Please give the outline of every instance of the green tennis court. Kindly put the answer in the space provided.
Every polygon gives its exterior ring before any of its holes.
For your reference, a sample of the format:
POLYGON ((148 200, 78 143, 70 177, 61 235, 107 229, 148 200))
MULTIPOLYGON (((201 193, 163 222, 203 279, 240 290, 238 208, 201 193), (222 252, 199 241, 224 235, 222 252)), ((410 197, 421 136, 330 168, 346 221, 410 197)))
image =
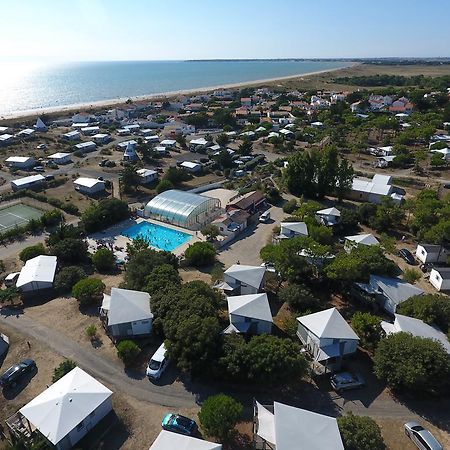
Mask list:
POLYGON ((24 225, 32 219, 39 219, 43 215, 43 211, 24 204, 17 204, 1 209, 0 210, 0 232, 5 231, 16 226, 24 225))

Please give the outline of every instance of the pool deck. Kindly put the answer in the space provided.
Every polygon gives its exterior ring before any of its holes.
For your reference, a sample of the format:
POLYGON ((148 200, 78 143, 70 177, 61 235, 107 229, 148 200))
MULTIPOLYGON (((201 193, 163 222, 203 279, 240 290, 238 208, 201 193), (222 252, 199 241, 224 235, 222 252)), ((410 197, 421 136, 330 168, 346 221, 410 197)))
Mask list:
MULTIPOLYGON (((127 244, 133 241, 127 237, 122 235, 122 232, 135 225, 144 222, 150 223, 172 229, 189 235, 192 237, 173 250, 172 253, 177 256, 181 256, 189 246, 196 242, 203 241, 201 233, 189 230, 169 224, 160 222, 152 219, 139 218, 135 219, 128 219, 103 231, 91 234, 87 238, 90 253, 94 253, 98 246, 97 241, 104 243, 108 246, 111 247, 118 260, 125 260, 127 255, 126 250, 127 244)), ((158 248, 150 246, 152 248, 159 250, 158 248)))

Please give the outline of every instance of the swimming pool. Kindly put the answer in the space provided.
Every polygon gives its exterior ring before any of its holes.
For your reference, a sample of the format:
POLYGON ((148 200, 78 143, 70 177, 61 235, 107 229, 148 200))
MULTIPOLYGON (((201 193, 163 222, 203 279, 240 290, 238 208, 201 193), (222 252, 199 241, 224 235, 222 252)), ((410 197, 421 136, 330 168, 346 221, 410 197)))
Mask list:
POLYGON ((140 237, 146 238, 151 246, 160 250, 171 251, 188 241, 191 237, 191 235, 177 230, 160 225, 144 221, 123 231, 121 234, 131 239, 134 239, 140 237))

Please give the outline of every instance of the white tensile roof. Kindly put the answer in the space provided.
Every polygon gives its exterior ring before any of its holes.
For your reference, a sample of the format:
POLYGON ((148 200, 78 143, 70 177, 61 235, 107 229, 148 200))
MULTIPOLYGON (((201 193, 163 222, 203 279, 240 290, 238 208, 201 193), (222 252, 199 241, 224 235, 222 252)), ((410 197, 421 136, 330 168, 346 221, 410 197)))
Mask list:
POLYGON ((229 313, 240 316, 269 322, 273 322, 272 316, 266 292, 261 294, 252 294, 236 296, 227 297, 229 313))
POLYGON ((356 243, 356 244, 371 245, 378 245, 381 243, 371 234, 362 234, 358 235, 346 236, 345 239, 356 243))
POLYGON ((276 450, 291 450, 299 448, 299 443, 301 443, 301 448, 312 450, 344 450, 344 448, 336 419, 335 418, 276 402, 274 402, 274 412, 273 414, 257 402, 258 418, 258 429, 257 434, 268 442, 276 445, 276 450))
POLYGON ((441 331, 423 322, 422 320, 398 314, 395 314, 395 320, 393 324, 382 320, 381 325, 387 335, 400 332, 405 332, 410 333, 414 336, 416 336, 435 340, 441 343, 446 351, 450 354, 450 343, 445 334, 441 331))
POLYGON ((231 266, 224 272, 226 275, 231 277, 252 287, 259 289, 263 280, 264 276, 266 270, 265 267, 246 265, 235 264, 231 266))
POLYGON ((74 184, 85 187, 90 188, 100 183, 104 184, 104 181, 93 178, 85 177, 80 177, 74 181, 74 184))
POLYGON ((149 450, 221 450, 223 445, 206 441, 200 439, 162 430, 152 445, 149 450))
POLYGON ((20 413, 32 423, 52 444, 56 445, 83 420, 113 394, 111 391, 80 368, 76 367, 19 410, 20 413))
POLYGON ((57 262, 57 256, 52 256, 40 255, 27 261, 21 271, 16 284, 18 288, 32 282, 47 282, 52 283, 55 275, 57 262))
POLYGON ((322 311, 297 318, 297 321, 319 338, 342 339, 359 340, 359 338, 350 326, 335 307, 322 311))
POLYGON ((47 127, 44 122, 43 122, 41 118, 37 118, 36 125, 35 124, 36 129, 47 129, 47 127))
POLYGON ((316 212, 316 214, 323 215, 327 215, 331 216, 340 217, 341 213, 337 208, 333 207, 330 208, 324 209, 323 209, 316 212))
POLYGON ((116 288, 112 288, 109 305, 108 322, 108 326, 124 323, 126 323, 143 320, 147 320, 153 318, 150 308, 150 295, 145 292, 124 289, 116 288))

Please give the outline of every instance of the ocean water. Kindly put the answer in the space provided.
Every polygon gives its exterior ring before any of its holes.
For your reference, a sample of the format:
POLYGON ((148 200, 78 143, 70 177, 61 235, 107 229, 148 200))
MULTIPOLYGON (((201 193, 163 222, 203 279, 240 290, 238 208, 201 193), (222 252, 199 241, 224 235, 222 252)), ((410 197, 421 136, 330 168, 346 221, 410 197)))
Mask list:
POLYGON ((51 108, 154 94, 206 87, 214 87, 229 84, 288 76, 345 67, 350 64, 342 61, 141 61, 139 62, 94 62, 55 64, 49 65, 34 63, 2 63, 0 73, 0 116, 25 111, 43 108, 51 108))

